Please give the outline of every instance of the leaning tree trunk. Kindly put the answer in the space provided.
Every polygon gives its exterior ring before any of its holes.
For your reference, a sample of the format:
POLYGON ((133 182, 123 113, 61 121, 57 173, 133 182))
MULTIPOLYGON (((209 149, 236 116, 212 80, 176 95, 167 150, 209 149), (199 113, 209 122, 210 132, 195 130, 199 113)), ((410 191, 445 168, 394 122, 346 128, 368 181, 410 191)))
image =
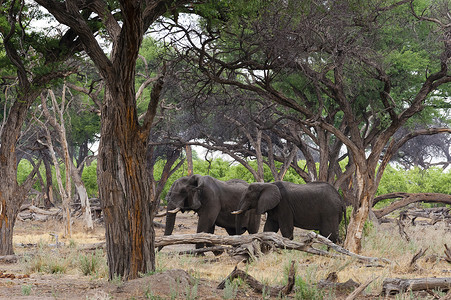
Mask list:
POLYGON ((355 183, 358 193, 357 198, 358 202, 355 206, 347 229, 347 234, 344 246, 348 250, 355 253, 360 253, 364 226, 369 214, 371 206, 372 199, 375 193, 374 186, 367 167, 356 165, 355 183))
MULTIPOLYGON (((154 199, 146 162, 147 135, 142 134, 135 113, 133 88, 129 92, 122 86, 116 86, 113 94, 109 85, 105 92, 105 100, 102 111, 101 136, 98 159, 98 171, 99 191, 104 217, 106 233, 107 255, 110 280, 119 275, 124 279, 138 278, 139 273, 147 273, 155 269, 153 215, 152 206, 154 199)), ((116 80, 117 84, 123 84, 122 80, 116 80)))
POLYGON ((12 241, 13 237, 13 228, 21 205, 25 199, 26 192, 31 188, 33 181, 32 179, 40 164, 37 164, 24 183, 20 187, 17 181, 16 145, 19 137, 23 122, 25 116, 32 100, 36 98, 36 93, 29 92, 24 92, 26 97, 16 100, 13 105, 6 120, 0 139, 0 256, 14 254, 12 241))

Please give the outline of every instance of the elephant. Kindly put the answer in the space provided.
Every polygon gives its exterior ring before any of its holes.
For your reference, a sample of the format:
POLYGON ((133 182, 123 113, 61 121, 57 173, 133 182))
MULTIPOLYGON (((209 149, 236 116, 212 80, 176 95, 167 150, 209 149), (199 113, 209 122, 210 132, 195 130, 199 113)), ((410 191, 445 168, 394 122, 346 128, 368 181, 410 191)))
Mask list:
POLYGON ((334 243, 338 241, 339 235, 339 225, 342 218, 342 213, 346 214, 346 206, 340 195, 334 187, 328 183, 324 182, 315 182, 303 184, 296 184, 289 182, 282 181, 278 181, 271 183, 251 183, 245 192, 244 192, 236 211, 231 213, 238 214, 244 213, 249 210, 255 209, 259 214, 267 213, 267 218, 264 228, 264 232, 276 232, 280 229, 282 236, 293 240, 293 231, 295 227, 312 230, 319 230, 320 234, 330 239, 334 243))
MULTIPOLYGON (((177 212, 182 211, 195 211, 198 215, 198 219, 197 232, 214 233, 216 225, 225 229, 229 235, 243 234, 246 230, 250 233, 257 233, 260 226, 261 214, 258 214, 254 211, 249 211, 241 216, 232 215, 231 212, 236 209, 243 193, 247 188, 249 184, 244 180, 234 179, 227 181, 222 181, 209 176, 196 175, 181 177, 173 183, 166 197, 168 203, 167 208, 166 222, 164 235, 171 235, 174 227, 177 212), (243 224, 237 232, 236 228, 236 223, 243 224)), ((203 244, 197 244, 195 248, 202 248, 203 244)))

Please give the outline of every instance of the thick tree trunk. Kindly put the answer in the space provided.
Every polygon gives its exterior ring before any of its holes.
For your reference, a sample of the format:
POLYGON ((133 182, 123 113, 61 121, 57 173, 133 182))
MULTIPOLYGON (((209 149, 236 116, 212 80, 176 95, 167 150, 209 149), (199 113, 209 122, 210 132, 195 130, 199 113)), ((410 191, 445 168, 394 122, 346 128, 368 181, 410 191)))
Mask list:
POLYGON ((122 104, 133 102, 128 99, 117 99, 121 97, 134 97, 133 93, 128 94, 123 91, 115 91, 114 96, 107 87, 102 113, 102 123, 98 162, 98 176, 100 196, 104 217, 106 232, 107 253, 110 279, 120 275, 123 279, 130 279, 137 278, 140 273, 147 273, 155 269, 153 216, 152 207, 154 199, 146 162, 147 136, 141 136, 138 127, 137 118, 133 118, 131 111, 135 107, 126 107, 122 104))
POLYGON ((360 253, 361 249, 361 242, 363 235, 363 230, 365 223, 368 218, 370 206, 374 193, 371 190, 371 178, 368 174, 368 172, 362 172, 362 167, 357 166, 356 171, 355 179, 355 183, 357 187, 358 193, 357 198, 359 202, 357 206, 358 207, 354 206, 354 210, 351 216, 350 222, 347 229, 347 234, 345 242, 344 247, 348 250, 355 253, 360 253))
POLYGON ((8 186, 8 182, 4 181, 5 177, 3 175, 0 181, 0 223, 0 254, 1 256, 14 254, 12 239, 13 235, 13 230, 16 218, 19 211, 20 206, 19 201, 13 201, 11 200, 16 199, 14 195, 14 191, 18 189, 17 184, 12 183, 12 184, 8 186))

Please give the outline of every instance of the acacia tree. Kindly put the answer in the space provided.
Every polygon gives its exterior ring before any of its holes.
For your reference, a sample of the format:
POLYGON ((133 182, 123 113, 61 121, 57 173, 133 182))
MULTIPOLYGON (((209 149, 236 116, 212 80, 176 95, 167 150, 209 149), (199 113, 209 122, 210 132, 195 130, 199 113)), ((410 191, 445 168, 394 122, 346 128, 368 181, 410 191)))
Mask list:
MULTIPOLYGON (((353 212, 345 244, 348 249, 354 252, 360 251, 364 223, 368 217, 372 202, 382 175, 389 161, 403 143, 419 134, 433 134, 441 132, 450 132, 450 128, 433 128, 396 139, 394 135, 409 119, 429 104, 434 92, 451 80, 448 68, 451 56, 451 29, 448 12, 447 1, 425 2, 407 0, 370 2, 358 6, 351 1, 314 2, 305 0, 301 5, 296 1, 273 1, 257 8, 252 6, 238 14, 229 13, 231 17, 206 23, 196 32, 195 28, 185 29, 187 41, 191 42, 185 51, 192 54, 192 62, 197 64, 209 80, 246 89, 288 108, 297 114, 296 121, 319 137, 320 132, 314 132, 316 128, 331 134, 345 146, 350 162, 337 181, 349 180, 356 192, 353 212), (314 94, 298 93, 305 90, 307 85, 312 87, 314 94), (415 65, 403 66, 401 60, 414 61, 415 65), (286 86, 287 78, 291 78, 291 84, 286 86), (440 35, 438 39, 431 38, 440 35)), ((326 142, 323 147, 331 147, 326 142)))
POLYGON ((36 2, 48 10, 58 22, 67 26, 76 33, 74 37, 80 40, 86 53, 96 66, 105 84, 105 94, 101 108, 101 135, 98 158, 98 175, 99 191, 105 221, 107 253, 110 279, 117 276, 127 279, 137 278, 139 273, 146 273, 155 269, 153 215, 154 194, 146 165, 148 138, 158 106, 164 82, 164 67, 154 81, 149 103, 144 116, 140 121, 138 117, 135 84, 136 63, 143 37, 150 25, 159 17, 185 3, 192 5, 193 1, 174 0, 149 1, 131 1, 125 0, 109 2, 98 0, 83 2, 72 1, 36 0, 36 2), (107 55, 93 33, 92 26, 101 26, 105 29, 112 46, 111 54, 107 55))
POLYGON ((53 37, 31 32, 30 21, 33 17, 39 17, 39 11, 30 6, 26 8, 25 1, 8 1, 2 0, 0 4, 0 33, 5 55, 1 61, 2 65, 2 77, 7 83, 11 82, 11 78, 18 81, 11 86, 9 97, 11 105, 3 113, 0 142, 0 255, 8 255, 13 254, 13 246, 12 241, 14 224, 20 207, 24 200, 27 193, 33 182, 33 176, 39 166, 38 163, 24 184, 19 185, 16 178, 17 172, 16 147, 26 115, 30 106, 40 93, 43 88, 53 80, 62 76, 70 70, 74 68, 74 64, 69 62, 65 65, 60 64, 79 49, 80 43, 72 38, 73 30, 68 30, 65 34, 53 37))

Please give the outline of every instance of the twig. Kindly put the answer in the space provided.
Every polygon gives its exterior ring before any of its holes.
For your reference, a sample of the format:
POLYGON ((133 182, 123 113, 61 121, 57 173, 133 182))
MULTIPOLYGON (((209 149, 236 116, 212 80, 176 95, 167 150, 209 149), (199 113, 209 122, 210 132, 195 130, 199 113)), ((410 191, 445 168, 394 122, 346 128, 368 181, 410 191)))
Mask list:
POLYGON ((358 295, 364 291, 366 287, 374 281, 377 277, 370 280, 363 284, 362 284, 349 295, 345 300, 351 300, 355 299, 358 295))

